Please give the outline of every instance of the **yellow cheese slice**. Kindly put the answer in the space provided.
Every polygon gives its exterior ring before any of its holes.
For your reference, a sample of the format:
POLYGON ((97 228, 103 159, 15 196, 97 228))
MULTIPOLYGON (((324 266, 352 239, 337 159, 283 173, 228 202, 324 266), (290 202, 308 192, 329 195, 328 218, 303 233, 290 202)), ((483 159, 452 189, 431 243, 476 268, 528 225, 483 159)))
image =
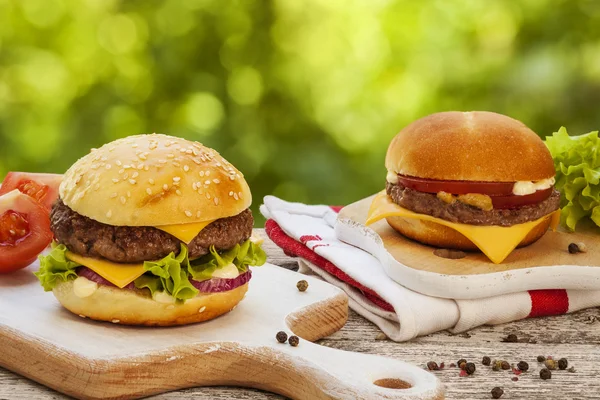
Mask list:
POLYGON ((188 245, 207 225, 215 221, 213 219, 208 221, 200 222, 196 223, 182 224, 171 225, 157 226, 155 228, 162 230, 170 234, 188 245))
POLYGON ((143 263, 135 264, 125 264, 115 263, 105 260, 101 260, 82 256, 71 252, 67 252, 66 257, 71 260, 89 268, 104 278, 118 287, 123 288, 146 272, 143 267, 143 263))
POLYGON ((537 220, 507 227, 497 226, 478 226, 451 222, 424 214, 415 213, 396 204, 391 199, 385 192, 381 192, 374 199, 370 207, 366 224, 369 225, 387 217, 396 216, 434 222, 456 230, 472 242, 495 264, 501 263, 527 235, 531 230, 551 217, 551 228, 555 230, 560 218, 560 211, 558 210, 537 220))

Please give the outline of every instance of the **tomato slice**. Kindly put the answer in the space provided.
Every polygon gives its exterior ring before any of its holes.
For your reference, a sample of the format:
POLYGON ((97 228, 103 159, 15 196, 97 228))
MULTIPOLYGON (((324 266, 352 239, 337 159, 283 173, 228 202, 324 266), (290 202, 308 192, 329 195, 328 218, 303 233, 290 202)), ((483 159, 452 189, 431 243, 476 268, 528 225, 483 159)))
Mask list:
POLYGON ((58 197, 58 189, 62 179, 62 175, 58 174, 35 173, 19 172, 9 172, 4 180, 0 189, 0 195, 5 194, 15 189, 17 189, 23 193, 33 198, 49 211, 51 210, 52 206, 58 197))
POLYGON ((37 257, 51 242, 53 235, 50 229, 50 222, 47 211, 42 207, 31 197, 22 193, 18 190, 14 190, 0 197, 0 273, 12 272, 30 265, 37 257))
POLYGON ((539 203, 547 199, 552 193, 553 188, 551 188, 540 190, 528 195, 521 195, 499 196, 490 196, 492 200, 493 207, 497 209, 506 209, 522 207, 522 206, 539 203))
POLYGON ((494 182, 472 181, 452 181, 436 180, 413 177, 402 175, 398 175, 398 181, 406 187, 422 192, 431 193, 437 193, 441 191, 453 194, 463 194, 474 193, 483 194, 491 196, 506 196, 513 195, 513 190, 514 182, 494 182))

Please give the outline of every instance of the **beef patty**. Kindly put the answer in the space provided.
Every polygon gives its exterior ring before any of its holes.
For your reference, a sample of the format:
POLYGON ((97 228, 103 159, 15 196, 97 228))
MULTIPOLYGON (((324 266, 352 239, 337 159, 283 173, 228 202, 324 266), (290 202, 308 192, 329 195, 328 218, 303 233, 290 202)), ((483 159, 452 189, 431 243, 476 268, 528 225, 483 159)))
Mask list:
POLYGON ((458 201, 449 204, 437 198, 436 194, 421 192, 405 187, 401 183, 393 184, 387 182, 386 191, 395 203, 409 210, 453 222, 475 225, 489 225, 510 226, 536 220, 558 209, 560 201, 560 193, 554 188, 552 194, 545 200, 539 203, 512 209, 494 209, 486 211, 458 201))
MULTIPOLYGON (((57 241, 65 245, 71 251, 80 255, 88 257, 101 258, 120 263, 135 263, 160 259, 172 252, 179 253, 181 241, 173 236, 159 229, 152 227, 135 227, 106 225, 81 215, 72 210, 59 199, 53 207, 51 214, 51 228, 57 241)), ((225 250, 245 241, 252 235, 253 219, 251 210, 247 209, 239 214, 231 217, 219 219, 206 226, 188 245, 190 258, 196 258, 208 253, 208 248, 213 244, 217 250, 225 250)))

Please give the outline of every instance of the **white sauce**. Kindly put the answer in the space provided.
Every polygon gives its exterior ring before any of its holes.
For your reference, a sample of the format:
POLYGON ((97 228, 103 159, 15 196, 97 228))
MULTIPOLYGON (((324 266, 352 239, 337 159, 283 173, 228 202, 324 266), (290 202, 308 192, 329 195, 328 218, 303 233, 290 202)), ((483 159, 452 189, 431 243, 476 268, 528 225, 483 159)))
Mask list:
POLYGON ((97 289, 99 285, 95 282, 91 281, 84 277, 77 277, 73 283, 73 287, 74 293, 77 297, 81 298, 85 298, 91 296, 97 289))
POLYGON ((219 269, 218 269, 213 273, 211 278, 218 278, 231 279, 235 278, 239 276, 239 272, 236 266, 232 263, 229 264, 219 269))
POLYGON ((157 292, 155 293, 154 294, 153 299, 159 303, 168 304, 172 304, 176 302, 175 298, 165 292, 157 292))
POLYGON ((514 183, 513 190, 513 194, 521 196, 526 195, 532 194, 539 190, 544 190, 549 188, 553 186, 555 182, 555 177, 550 178, 534 182, 530 181, 519 181, 514 183))
POLYGON ((397 173, 393 172, 388 170, 386 177, 387 182, 391 183, 392 184, 397 184, 398 182, 398 177, 397 173))

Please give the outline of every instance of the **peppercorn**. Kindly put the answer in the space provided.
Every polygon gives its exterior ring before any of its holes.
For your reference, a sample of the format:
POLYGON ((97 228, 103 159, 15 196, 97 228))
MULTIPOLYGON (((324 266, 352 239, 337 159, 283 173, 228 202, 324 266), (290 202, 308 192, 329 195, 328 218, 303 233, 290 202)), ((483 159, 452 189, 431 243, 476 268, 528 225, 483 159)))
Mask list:
POLYGON ((298 337, 294 335, 289 337, 288 342, 292 347, 297 347, 299 343, 299 339, 298 337))
POLYGON ((546 357, 541 355, 537 357, 537 361, 540 363, 545 361, 546 359, 546 357))
POLYGON ((457 365, 459 368, 464 370, 467 362, 468 361, 464 359, 460 359, 457 363, 457 365))
POLYGON ((467 362, 465 366, 465 371, 468 375, 472 375, 476 370, 476 367, 474 363, 470 362, 467 362))
POLYGON ((484 356, 482 360, 482 364, 486 366, 488 366, 491 364, 491 360, 490 357, 486 356, 484 356))
POLYGON ((519 380, 519 378, 515 376, 516 377, 512 377, 511 380, 515 382, 519 380))
POLYGON ((544 380, 552 379, 551 378, 552 375, 550 370, 546 368, 540 370, 540 378, 544 380))
POLYGON ((551 359, 547 359, 544 364, 545 364, 546 368, 550 370, 555 370, 557 367, 557 363, 556 361, 551 359))
POLYGON ((563 358, 562 358, 558 360, 558 367, 560 370, 564 370, 567 369, 568 365, 568 363, 567 359, 563 358))
POLYGON ((437 363, 433 361, 429 361, 427 364, 427 367, 429 371, 434 370, 436 371, 440 369, 437 363))
POLYGON ((513 334, 509 334, 504 340, 505 342, 514 343, 518 342, 518 338, 517 335, 513 334))
POLYGON ((307 290, 308 286, 308 282, 305 280, 301 280, 297 282, 297 289, 301 292, 303 292, 307 290))
POLYGON ((530 368, 529 367, 528 363, 524 361, 521 361, 517 364, 517 368, 521 371, 525 372, 526 371, 530 368))
POLYGON ((501 363, 501 367, 503 370, 507 370, 511 369, 511 368, 510 364, 506 361, 502 361, 501 363))
POLYGON ((449 366, 451 367, 449 368, 455 368, 456 366, 456 364, 455 363, 451 363, 449 366))
POLYGON ((504 393, 503 389, 499 387, 494 387, 491 391, 492 398, 495 399, 499 399, 504 393))
POLYGON ((441 370, 445 368, 445 363, 443 362, 441 362, 439 366, 440 371, 441 370))
POLYGON ((276 334, 276 338, 279 343, 284 343, 287 341, 288 337, 288 336, 284 331, 280 331, 276 334))
POLYGON ((579 253, 579 252, 583 253, 587 252, 587 248, 585 244, 582 242, 578 242, 576 243, 570 243, 568 247, 568 249, 569 253, 574 254, 579 253))

